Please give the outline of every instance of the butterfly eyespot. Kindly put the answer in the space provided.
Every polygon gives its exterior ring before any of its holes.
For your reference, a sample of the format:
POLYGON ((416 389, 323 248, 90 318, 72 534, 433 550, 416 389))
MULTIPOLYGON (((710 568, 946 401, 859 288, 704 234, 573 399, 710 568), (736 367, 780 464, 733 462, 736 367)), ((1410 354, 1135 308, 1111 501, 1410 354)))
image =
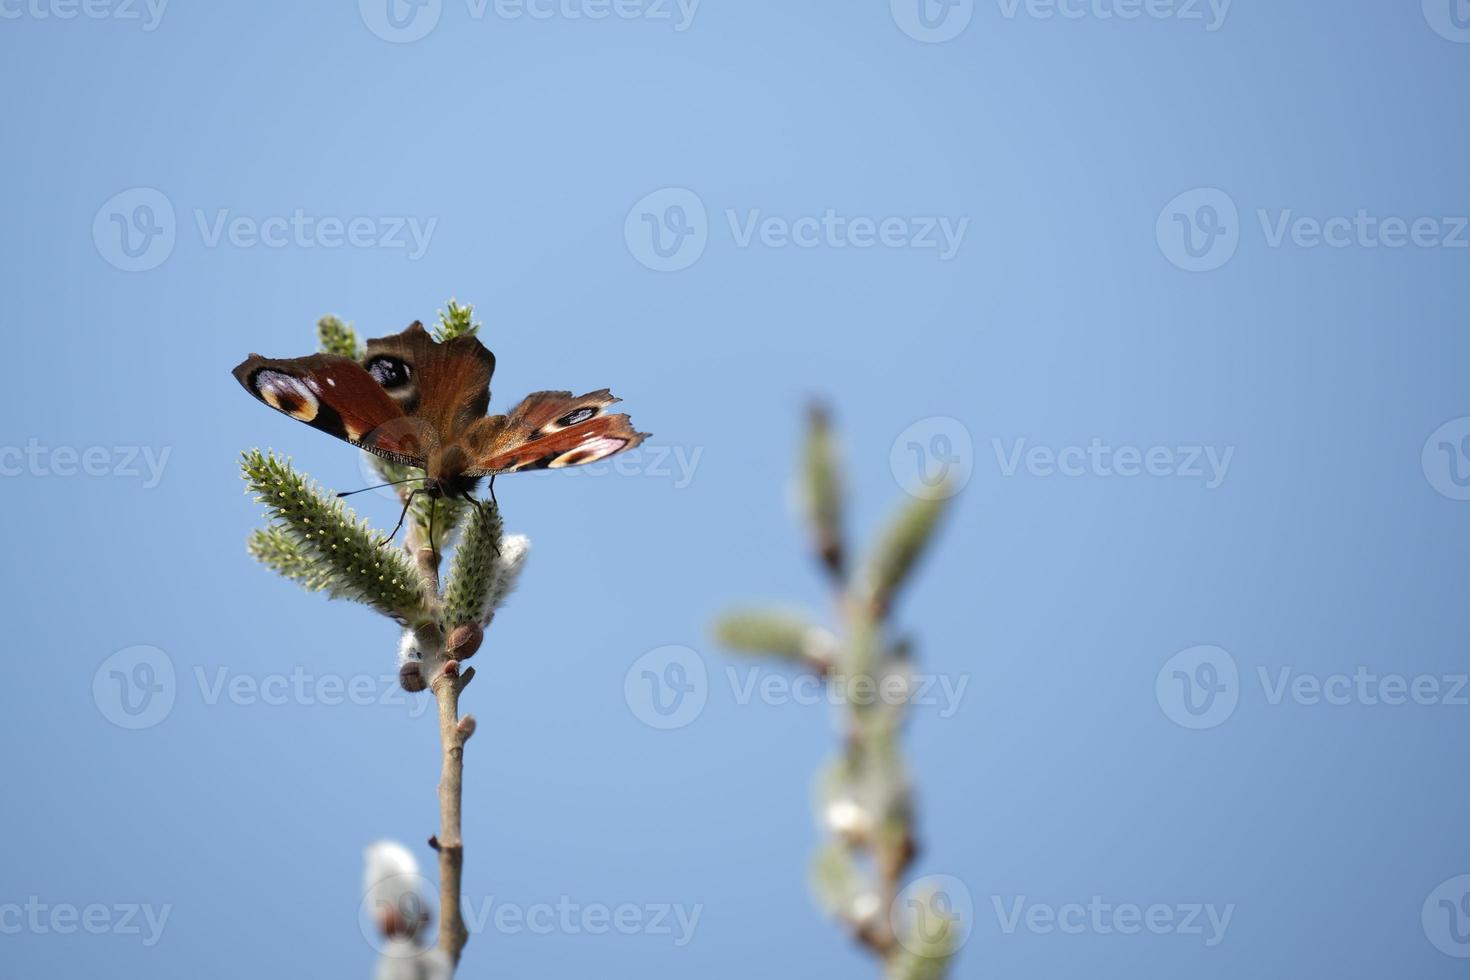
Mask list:
POLYGON ((380 356, 369 362, 366 367, 369 373, 381 386, 390 391, 407 386, 412 380, 412 368, 405 362, 394 357, 380 356))
POLYGON ((557 420, 556 425, 563 428, 578 424, 596 415, 598 410, 593 407, 583 407, 572 411, 557 420))
POLYGON ((320 406, 315 395, 303 380, 282 372, 270 370, 259 370, 250 381, 254 390, 263 401, 272 407, 302 421, 309 422, 316 418, 320 406))
POLYGON ((616 438, 606 437, 588 442, 549 461, 546 465, 550 468, 556 469, 581 465, 599 460, 619 451, 627 444, 626 440, 616 438))

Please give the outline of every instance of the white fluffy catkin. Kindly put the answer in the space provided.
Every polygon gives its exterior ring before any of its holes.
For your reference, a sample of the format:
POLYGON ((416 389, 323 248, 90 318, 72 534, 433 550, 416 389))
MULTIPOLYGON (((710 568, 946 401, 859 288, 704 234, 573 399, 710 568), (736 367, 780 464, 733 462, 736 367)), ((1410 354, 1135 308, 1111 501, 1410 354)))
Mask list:
POLYGON ((492 575, 481 614, 481 622, 487 624, 516 585, 530 549, 530 539, 524 535, 513 535, 503 538, 500 544, 500 555, 495 559, 492 575))
POLYGON ((380 936, 377 944, 381 954, 375 973, 376 980, 450 980, 453 972, 447 958, 437 947, 428 945, 432 940, 428 916, 430 884, 420 873, 417 861, 407 847, 392 841, 378 841, 365 850, 364 888, 368 905, 380 930, 386 930, 391 922, 395 934, 380 936))

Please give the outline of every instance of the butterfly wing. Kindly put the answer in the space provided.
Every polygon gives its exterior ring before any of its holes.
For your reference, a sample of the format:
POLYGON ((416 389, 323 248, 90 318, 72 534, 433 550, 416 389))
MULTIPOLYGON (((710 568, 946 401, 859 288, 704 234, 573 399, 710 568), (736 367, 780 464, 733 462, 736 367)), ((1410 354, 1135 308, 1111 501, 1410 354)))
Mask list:
POLYGON ((588 464, 639 445, 648 435, 634 430, 627 414, 607 414, 607 407, 618 401, 606 388, 575 397, 569 391, 542 391, 526 397, 506 416, 485 417, 495 357, 470 334, 440 344, 417 322, 399 334, 368 341, 362 364, 340 355, 317 354, 295 359, 266 359, 254 354, 235 369, 235 376, 251 395, 281 412, 378 455, 437 474, 474 478, 525 469, 554 468, 588 464))
POLYGON ((433 433, 407 416, 398 402, 358 362, 340 355, 318 354, 292 359, 269 359, 253 354, 232 371, 247 392, 269 406, 330 435, 410 465, 424 466, 433 433))
POLYGON ((467 334, 444 342, 436 342, 420 322, 416 322, 400 333, 368 341, 362 363, 365 370, 402 409, 401 413, 425 420, 444 444, 448 444, 472 424, 486 417, 490 398, 489 385, 495 366, 495 357, 475 336, 467 334))
POLYGON ((640 445, 648 434, 635 431, 627 414, 607 414, 606 407, 619 401, 606 389, 575 397, 567 391, 543 391, 527 396, 505 416, 486 417, 469 427, 461 441, 471 456, 471 465, 464 475, 478 477, 530 469, 559 468, 591 463, 640 445))

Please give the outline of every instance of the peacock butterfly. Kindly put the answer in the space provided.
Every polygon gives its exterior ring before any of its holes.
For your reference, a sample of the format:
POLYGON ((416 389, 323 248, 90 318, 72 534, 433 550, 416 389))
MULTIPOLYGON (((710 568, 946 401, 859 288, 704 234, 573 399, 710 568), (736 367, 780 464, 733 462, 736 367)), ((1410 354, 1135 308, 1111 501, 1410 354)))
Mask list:
POLYGON ((425 471, 424 488, 415 492, 470 499, 481 478, 524 470, 567 467, 591 463, 639 445, 649 434, 635 431, 627 414, 607 414, 606 407, 618 401, 606 388, 575 397, 568 391, 540 391, 526 397, 505 415, 487 416, 495 357, 475 336, 466 334, 440 343, 417 321, 401 333, 368 341, 362 361, 341 355, 319 354, 289 359, 269 359, 253 354, 232 371, 247 392, 274 409, 377 455, 425 471))

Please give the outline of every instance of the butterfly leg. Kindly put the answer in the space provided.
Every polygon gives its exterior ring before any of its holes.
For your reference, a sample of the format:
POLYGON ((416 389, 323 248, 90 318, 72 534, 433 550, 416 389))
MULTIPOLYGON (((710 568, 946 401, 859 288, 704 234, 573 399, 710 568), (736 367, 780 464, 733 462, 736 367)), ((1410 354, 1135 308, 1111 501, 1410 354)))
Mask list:
MULTIPOLYGON (((490 516, 486 512, 487 509, 493 507, 498 510, 498 504, 493 503, 493 492, 491 502, 476 499, 472 496, 466 493, 466 499, 472 503, 481 517, 488 522, 490 516)), ((496 557, 500 556, 499 540, 498 539, 492 544, 496 557)))
POLYGON ((399 518, 393 529, 379 544, 380 547, 390 543, 402 527, 409 509, 415 496, 423 491, 422 488, 415 488, 409 492, 404 502, 404 505, 399 518))

